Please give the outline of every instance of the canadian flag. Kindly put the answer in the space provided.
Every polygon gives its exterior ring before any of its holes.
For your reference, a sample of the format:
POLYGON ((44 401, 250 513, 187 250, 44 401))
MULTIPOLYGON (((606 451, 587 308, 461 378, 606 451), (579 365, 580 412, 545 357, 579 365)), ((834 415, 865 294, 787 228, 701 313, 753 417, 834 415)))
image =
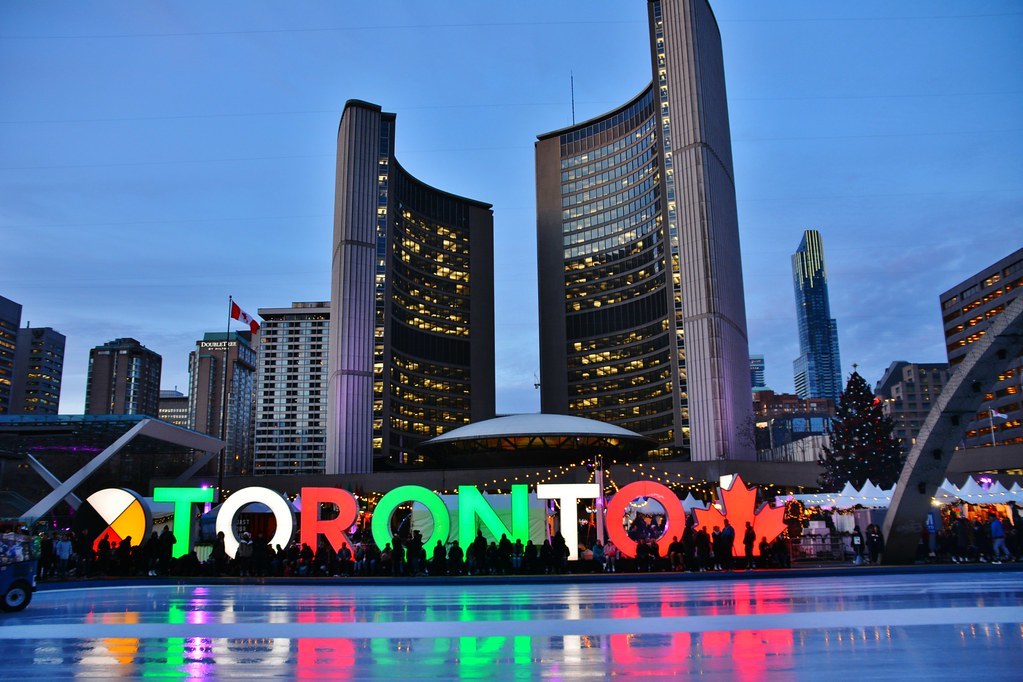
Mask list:
POLYGON ((231 318, 249 325, 252 334, 259 334, 260 324, 251 316, 240 308, 237 303, 232 301, 231 306, 231 318))

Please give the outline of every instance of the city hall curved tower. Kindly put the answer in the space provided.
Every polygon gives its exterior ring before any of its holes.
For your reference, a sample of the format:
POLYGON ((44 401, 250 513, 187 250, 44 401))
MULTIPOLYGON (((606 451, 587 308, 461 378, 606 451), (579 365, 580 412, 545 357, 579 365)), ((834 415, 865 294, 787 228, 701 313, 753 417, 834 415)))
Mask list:
POLYGON ((536 150, 540 316, 541 405, 543 412, 570 414, 613 423, 658 440, 657 456, 689 455, 693 461, 755 458, 748 347, 732 161, 720 34, 707 0, 648 0, 653 80, 635 99, 600 117, 537 137, 536 150))
POLYGON ((342 114, 338 135, 328 375, 328 401, 326 473, 365 473, 381 466, 410 464, 414 445, 462 425, 494 416, 493 222, 491 205, 440 191, 417 180, 398 163, 394 155, 395 116, 365 102, 348 101, 342 114))

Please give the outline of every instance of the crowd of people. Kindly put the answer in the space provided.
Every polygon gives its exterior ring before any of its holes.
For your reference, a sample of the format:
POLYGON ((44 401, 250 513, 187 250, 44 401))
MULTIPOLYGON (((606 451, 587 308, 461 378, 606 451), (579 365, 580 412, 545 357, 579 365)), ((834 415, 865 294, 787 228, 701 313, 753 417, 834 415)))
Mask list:
MULTIPOLYGON (((641 518, 625 530, 636 546, 634 556, 627 556, 611 541, 590 541, 579 547, 578 561, 569 562, 570 552, 561 534, 556 532, 541 543, 513 541, 503 534, 499 539, 487 539, 481 530, 465 548, 456 540, 427 547, 419 530, 397 535, 381 548, 375 544, 370 534, 356 531, 338 552, 321 535, 315 548, 296 540, 286 546, 271 547, 266 539, 243 532, 234 557, 226 553, 224 533, 219 533, 204 561, 195 550, 182 557, 173 557, 174 533, 166 525, 140 546, 129 537, 116 541, 104 536, 95 545, 73 531, 40 533, 34 540, 39 579, 65 579, 70 577, 147 576, 229 576, 252 577, 332 576, 386 576, 529 575, 590 572, 698 572, 791 567, 791 552, 786 534, 772 540, 757 537, 749 522, 744 529, 733 528, 728 520, 713 528, 697 527, 689 517, 681 534, 667 540, 662 519, 641 518)), ((947 529, 933 535, 924 529, 920 542, 921 560, 960 562, 1009 562, 1023 553, 1015 527, 994 514, 985 522, 955 516, 947 529)), ((863 533, 857 525, 849 537, 855 563, 879 563, 884 549, 880 526, 871 523, 863 533)))

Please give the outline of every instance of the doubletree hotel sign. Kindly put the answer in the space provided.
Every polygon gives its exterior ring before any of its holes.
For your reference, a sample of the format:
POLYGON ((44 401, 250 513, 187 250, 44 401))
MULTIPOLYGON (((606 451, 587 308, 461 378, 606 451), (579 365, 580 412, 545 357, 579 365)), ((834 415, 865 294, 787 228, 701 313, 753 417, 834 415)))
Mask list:
MULTIPOLYGON (((512 485, 510 495, 485 497, 475 486, 459 486, 455 510, 439 495, 423 487, 408 484, 389 491, 380 498, 372 510, 371 531, 374 542, 381 547, 392 542, 391 517, 398 507, 411 503, 421 504, 432 518, 433 529, 423 546, 456 539, 463 548, 471 543, 479 526, 497 538, 504 534, 512 541, 529 541, 530 498, 559 503, 560 527, 572 560, 578 558, 578 502, 596 499, 600 492, 596 483, 580 484, 539 484, 531 491, 527 485, 512 485), (499 515, 492 502, 504 496, 509 513, 499 515), (457 537, 452 537, 452 518, 457 518, 457 537)), ((283 494, 263 487, 248 487, 233 493, 219 509, 215 531, 224 533, 226 553, 234 557, 239 543, 233 527, 236 516, 252 503, 263 503, 275 517, 276 529, 269 546, 288 546, 298 526, 300 542, 315 548, 322 535, 335 551, 352 544, 347 532, 357 521, 360 509, 357 499, 346 489, 326 487, 303 487, 301 493, 303 511, 298 516, 283 494), (323 518, 323 510, 330 507, 330 518, 323 518)), ((88 498, 76 518, 78 528, 91 528, 94 545, 104 537, 117 542, 130 535, 134 544, 144 544, 151 531, 152 515, 144 498, 129 490, 118 488, 98 491, 88 498)), ((728 489, 720 489, 720 505, 695 510, 697 527, 723 526, 725 519, 741 534, 749 521, 757 536, 771 542, 785 529, 783 508, 756 507, 757 488, 748 488, 737 475, 728 489)), ((665 485, 651 481, 637 481, 621 487, 606 506, 606 535, 617 545, 624 556, 635 556, 637 544, 626 533, 625 524, 630 504, 638 498, 652 498, 664 509, 664 537, 681 536, 685 526, 685 511, 679 498, 665 485)), ((162 487, 154 489, 153 501, 174 504, 175 558, 191 552, 193 505, 213 502, 214 492, 212 488, 162 487)), ((668 545, 662 542, 659 551, 665 556, 668 545)))

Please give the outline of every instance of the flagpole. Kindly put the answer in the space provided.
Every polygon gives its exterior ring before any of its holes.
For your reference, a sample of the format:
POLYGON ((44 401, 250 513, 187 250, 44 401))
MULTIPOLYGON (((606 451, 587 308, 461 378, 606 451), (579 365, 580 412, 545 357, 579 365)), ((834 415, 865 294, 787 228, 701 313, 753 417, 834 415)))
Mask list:
POLYGON ((994 414, 993 409, 989 409, 989 423, 991 431, 990 430, 991 436, 991 442, 992 446, 996 446, 995 431, 993 421, 993 416, 994 414))
POLYGON ((233 295, 229 295, 229 300, 227 322, 227 329, 223 349, 223 374, 221 390, 222 394, 222 409, 220 423, 220 435, 224 445, 220 452, 218 471, 217 493, 219 502, 223 502, 223 486, 226 462, 227 434, 226 418, 227 410, 227 375, 229 342, 233 305, 233 295))

